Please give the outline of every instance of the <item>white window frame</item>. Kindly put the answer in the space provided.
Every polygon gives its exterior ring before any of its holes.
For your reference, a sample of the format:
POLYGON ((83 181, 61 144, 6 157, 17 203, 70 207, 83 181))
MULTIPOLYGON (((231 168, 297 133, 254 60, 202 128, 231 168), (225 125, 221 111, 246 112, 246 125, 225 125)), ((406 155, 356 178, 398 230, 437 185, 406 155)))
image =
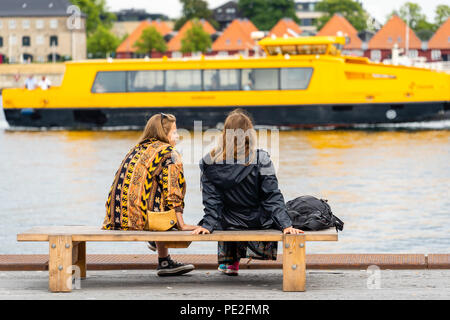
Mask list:
POLYGON ((51 19, 50 22, 50 28, 53 29, 57 29, 58 27, 58 20, 56 19, 51 19))
POLYGON ((172 58, 182 58, 183 56, 183 54, 181 52, 177 51, 173 52, 172 53, 172 58))
POLYGON ((11 30, 16 29, 17 26, 16 21, 17 20, 9 20, 9 24, 7 25, 9 25, 9 29, 11 30))
POLYGON ((437 49, 435 49, 431 51, 431 59, 434 60, 441 60, 442 56, 441 54, 441 50, 437 49))
POLYGON ((36 38, 36 45, 43 45, 45 42, 45 37, 42 35, 37 35, 36 38))
POLYGON ((410 49, 409 51, 408 49, 408 57, 411 58, 417 58, 418 56, 418 50, 414 49, 410 49))
POLYGON ((43 29, 44 27, 44 20, 40 19, 38 20, 36 20, 36 28, 39 29, 43 29))
POLYGON ((381 51, 382 50, 371 50, 370 55, 370 59, 373 61, 381 61, 381 56, 382 58, 381 51))
POLYGON ((30 20, 26 19, 27 20, 22 20, 22 28, 25 29, 30 29, 30 20))
POLYGON ((12 46, 17 45, 17 36, 13 35, 10 35, 9 38, 9 45, 12 46))
POLYGON ((3 23, 0 19, 0 29, 4 28, 3 27, 3 23))

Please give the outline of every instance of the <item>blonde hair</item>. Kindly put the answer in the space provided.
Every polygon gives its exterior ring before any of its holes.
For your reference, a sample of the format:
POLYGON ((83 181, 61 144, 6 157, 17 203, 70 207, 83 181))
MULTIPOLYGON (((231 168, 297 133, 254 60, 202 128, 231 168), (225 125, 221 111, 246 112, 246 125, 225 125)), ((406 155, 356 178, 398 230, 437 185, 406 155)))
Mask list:
POLYGON ((219 139, 219 145, 211 151, 210 155, 213 162, 231 161, 235 160, 239 163, 245 163, 247 166, 253 160, 256 153, 256 133, 253 126, 253 123, 249 115, 243 109, 234 109, 227 117, 225 121, 221 139, 219 139))
POLYGON ((145 140, 153 138, 166 143, 170 143, 169 141, 168 134, 172 128, 173 125, 176 121, 176 117, 171 114, 158 113, 154 115, 149 119, 141 136, 139 139, 139 143, 143 143, 145 140))

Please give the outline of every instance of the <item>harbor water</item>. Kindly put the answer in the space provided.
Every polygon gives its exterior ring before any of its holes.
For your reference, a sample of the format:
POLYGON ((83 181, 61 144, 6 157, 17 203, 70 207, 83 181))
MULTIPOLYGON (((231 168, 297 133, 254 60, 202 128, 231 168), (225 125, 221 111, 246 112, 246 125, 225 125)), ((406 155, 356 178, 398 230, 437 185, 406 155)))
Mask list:
MULTIPOLYGON (((446 122, 425 127, 398 130, 300 131, 282 131, 279 135, 279 146, 277 154, 279 186, 287 201, 301 195, 311 195, 328 200, 335 214, 346 223, 338 242, 308 244, 308 253, 449 253, 450 246, 450 128, 446 122)), ((15 235, 34 226, 63 225, 102 225, 105 212, 104 204, 114 175, 123 157, 139 136, 139 132, 127 131, 112 132, 100 131, 46 131, 28 132, 7 130, 2 109, 0 109, 0 217, 2 224, 0 235, 0 254, 48 253, 48 243, 18 243, 15 235)), ((197 223, 203 215, 199 180, 200 176, 198 165, 192 161, 186 161, 185 168, 187 187, 185 219, 188 223, 197 223)), ((144 243, 88 243, 88 253, 149 253, 144 243)), ((207 254, 216 252, 216 243, 194 243, 187 249, 176 249, 175 253, 207 254)))

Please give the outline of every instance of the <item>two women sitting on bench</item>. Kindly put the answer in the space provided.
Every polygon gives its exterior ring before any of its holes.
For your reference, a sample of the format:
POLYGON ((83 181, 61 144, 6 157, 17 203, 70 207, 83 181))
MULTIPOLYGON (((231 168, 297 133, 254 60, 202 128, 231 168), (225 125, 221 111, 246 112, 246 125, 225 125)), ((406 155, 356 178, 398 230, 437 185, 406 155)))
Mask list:
MULTIPOLYGON (((123 230, 147 230, 152 214, 175 211, 178 230, 192 230, 193 234, 206 234, 218 230, 258 230, 275 228, 291 234, 297 234, 303 231, 294 228, 286 210, 283 197, 279 189, 273 165, 267 152, 256 148, 256 136, 250 117, 241 110, 235 110, 226 118, 220 144, 202 159, 200 167, 202 174, 201 180, 204 209, 204 216, 197 226, 185 224, 183 218, 184 198, 186 186, 181 158, 174 148, 178 137, 176 130, 176 120, 173 115, 161 113, 150 118, 138 143, 128 153, 117 171, 106 205, 107 212, 102 229, 123 230)), ((237 275, 240 258, 250 257, 258 259, 276 259, 277 249, 277 242, 219 242, 218 249, 219 271, 229 275, 237 275)), ((194 270, 194 265, 177 263, 171 259, 163 243, 149 243, 151 248, 157 249, 159 264, 157 270, 159 276, 180 275, 194 270)))

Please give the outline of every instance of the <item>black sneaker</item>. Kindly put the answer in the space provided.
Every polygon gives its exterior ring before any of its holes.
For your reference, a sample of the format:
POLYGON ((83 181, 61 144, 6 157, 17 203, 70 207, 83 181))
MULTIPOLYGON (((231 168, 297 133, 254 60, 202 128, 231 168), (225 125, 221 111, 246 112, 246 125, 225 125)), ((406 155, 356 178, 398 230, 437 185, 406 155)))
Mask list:
POLYGON ((157 275, 160 276, 176 276, 184 274, 190 272, 194 270, 194 266, 191 264, 184 264, 173 261, 170 257, 166 260, 162 261, 158 264, 157 271, 157 275))
POLYGON ((148 248, 153 251, 156 251, 157 249, 156 242, 152 241, 150 242, 148 242, 148 248))

